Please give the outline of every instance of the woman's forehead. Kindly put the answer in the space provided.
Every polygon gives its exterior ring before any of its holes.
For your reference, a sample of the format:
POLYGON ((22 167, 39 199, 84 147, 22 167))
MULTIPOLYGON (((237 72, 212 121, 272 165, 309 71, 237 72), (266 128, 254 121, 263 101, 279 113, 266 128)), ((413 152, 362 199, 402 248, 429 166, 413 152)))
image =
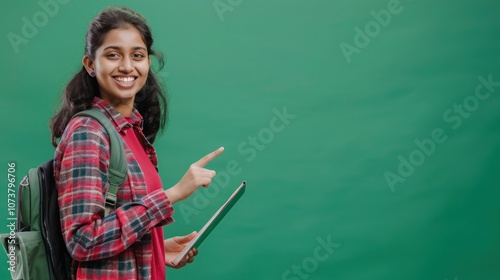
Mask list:
POLYGON ((100 49, 106 49, 111 47, 117 49, 146 49, 147 51, 147 46, 143 40, 143 36, 137 28, 130 26, 131 27, 112 29, 106 34, 100 49))

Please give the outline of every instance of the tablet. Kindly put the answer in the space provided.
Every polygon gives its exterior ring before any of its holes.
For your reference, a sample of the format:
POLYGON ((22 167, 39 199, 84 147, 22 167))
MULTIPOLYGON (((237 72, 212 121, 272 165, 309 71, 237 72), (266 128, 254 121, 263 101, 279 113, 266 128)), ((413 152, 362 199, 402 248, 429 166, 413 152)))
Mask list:
POLYGON ((186 246, 172 262, 173 265, 177 265, 186 255, 193 247, 197 248, 206 238, 224 217, 244 193, 246 188, 246 181, 243 181, 241 184, 233 193, 228 199, 215 213, 207 222, 198 232, 195 238, 189 243, 186 246))

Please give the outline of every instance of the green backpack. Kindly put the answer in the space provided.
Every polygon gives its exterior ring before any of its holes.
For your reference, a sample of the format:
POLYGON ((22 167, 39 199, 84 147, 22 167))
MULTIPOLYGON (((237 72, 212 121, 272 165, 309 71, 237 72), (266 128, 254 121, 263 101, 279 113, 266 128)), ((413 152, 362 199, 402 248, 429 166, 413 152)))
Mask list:
MULTIPOLYGON (((53 171, 53 158, 38 167, 30 169, 28 174, 20 182, 17 194, 17 222, 11 222, 9 226, 10 232, 0 235, 0 239, 8 258, 9 269, 12 279, 39 280, 71 279, 71 259, 62 236, 56 186, 53 171)), ((89 116, 99 121, 106 130, 110 138, 110 151, 111 155, 109 173, 110 186, 106 194, 106 213, 115 208, 117 188, 125 181, 127 170, 127 164, 123 147, 119 134, 107 117, 99 110, 94 108, 77 113, 74 117, 79 116, 89 116)))

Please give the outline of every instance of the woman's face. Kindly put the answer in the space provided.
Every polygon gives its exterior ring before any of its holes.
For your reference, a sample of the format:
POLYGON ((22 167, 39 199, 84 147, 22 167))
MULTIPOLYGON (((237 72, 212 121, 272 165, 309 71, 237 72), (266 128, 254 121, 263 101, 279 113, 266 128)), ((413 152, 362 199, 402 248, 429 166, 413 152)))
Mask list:
POLYGON ((89 58, 84 57, 84 64, 86 64, 85 60, 87 60, 87 71, 95 71, 95 76, 98 82, 102 99, 106 100, 112 104, 125 104, 133 106, 134 98, 137 93, 144 85, 147 79, 150 66, 150 60, 146 46, 142 39, 141 34, 137 29, 132 27, 121 29, 113 29, 107 33, 102 45, 96 50, 95 59, 92 63, 89 58))

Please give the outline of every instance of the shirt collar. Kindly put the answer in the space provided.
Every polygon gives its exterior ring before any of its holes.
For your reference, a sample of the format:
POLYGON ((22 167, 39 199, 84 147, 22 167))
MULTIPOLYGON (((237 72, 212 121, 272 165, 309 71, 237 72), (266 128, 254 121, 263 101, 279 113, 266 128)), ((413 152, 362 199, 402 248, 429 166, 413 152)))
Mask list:
POLYGON ((139 126, 142 130, 143 124, 143 119, 137 109, 133 108, 131 116, 131 122, 129 123, 109 102, 98 97, 94 97, 92 101, 92 107, 97 108, 103 112, 113 123, 117 130, 121 132, 133 126, 139 126))

